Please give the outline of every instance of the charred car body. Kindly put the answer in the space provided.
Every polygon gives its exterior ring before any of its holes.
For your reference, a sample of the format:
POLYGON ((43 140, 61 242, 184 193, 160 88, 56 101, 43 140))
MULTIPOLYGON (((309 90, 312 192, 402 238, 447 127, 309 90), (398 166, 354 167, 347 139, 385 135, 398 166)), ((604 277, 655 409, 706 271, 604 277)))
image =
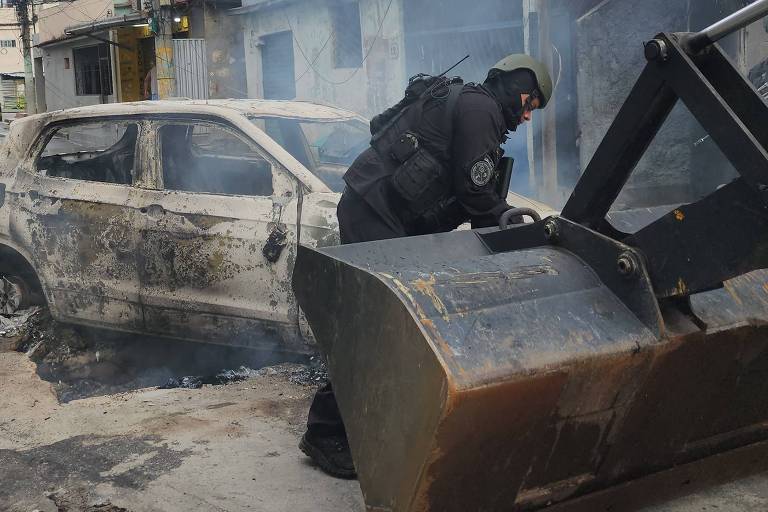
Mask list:
POLYGON ((340 182, 346 158, 352 159, 357 145, 367 143, 365 120, 351 112, 302 102, 228 101, 211 102, 170 101, 93 106, 38 115, 13 123, 2 152, 0 170, 3 204, 0 208, 0 254, 2 258, 2 307, 8 312, 25 303, 44 299, 57 320, 190 339, 203 339, 246 346, 270 333, 279 333, 288 350, 303 350, 299 314, 289 284, 297 244, 332 244, 337 241, 336 195, 318 176, 331 183, 340 182))
MULTIPOLYGON (((371 138, 364 118, 345 110, 304 102, 251 100, 167 101, 100 105, 38 115, 14 122, 2 149, 0 167, 0 285, 0 308, 8 313, 29 302, 47 302, 54 318, 61 321, 179 338, 264 348, 267 340, 279 340, 281 350, 306 352, 308 335, 289 284, 298 245, 325 246, 339 242, 335 212, 346 169, 371 138)), ((541 205, 516 196, 513 203, 543 209, 541 205)))

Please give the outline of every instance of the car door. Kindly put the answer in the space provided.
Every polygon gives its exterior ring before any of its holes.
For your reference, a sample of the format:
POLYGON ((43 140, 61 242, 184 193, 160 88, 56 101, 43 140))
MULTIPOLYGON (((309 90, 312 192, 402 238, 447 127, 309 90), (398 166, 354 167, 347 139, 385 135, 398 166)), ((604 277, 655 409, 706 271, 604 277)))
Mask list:
POLYGON ((41 279, 49 284, 48 302, 55 317, 64 320, 136 330, 143 327, 136 253, 143 217, 139 209, 144 205, 133 184, 143 169, 137 142, 147 126, 138 120, 120 119, 93 119, 58 123, 46 127, 30 154, 17 169, 17 176, 9 190, 14 206, 11 210, 10 229, 17 242, 30 250, 41 279))
MULTIPOLYGON (((141 291, 147 329, 165 335, 201 339, 234 345, 263 347, 278 338, 271 335, 291 333, 297 329, 297 308, 292 298, 289 278, 297 247, 298 183, 277 162, 246 135, 234 127, 212 119, 176 119, 153 124, 157 139, 158 190, 149 191, 151 199, 146 211, 148 220, 141 238, 141 291)), ((295 336, 283 336, 296 341, 295 336)))

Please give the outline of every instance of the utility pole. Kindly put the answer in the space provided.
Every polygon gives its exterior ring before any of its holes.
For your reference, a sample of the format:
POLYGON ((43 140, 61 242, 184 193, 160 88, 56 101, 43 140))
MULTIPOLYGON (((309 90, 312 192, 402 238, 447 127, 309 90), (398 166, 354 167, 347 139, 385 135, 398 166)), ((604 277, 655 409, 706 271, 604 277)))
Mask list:
POLYGON ((34 82, 30 35, 32 22, 29 16, 29 5, 28 0, 18 0, 16 4, 16 14, 20 25, 22 42, 25 78, 25 91, 26 113, 33 114, 37 113, 36 94, 34 82))
POLYGON ((155 57, 158 95, 159 99, 165 99, 176 95, 176 89, 174 67, 172 24, 172 10, 170 0, 152 0, 152 26, 155 33, 155 57))

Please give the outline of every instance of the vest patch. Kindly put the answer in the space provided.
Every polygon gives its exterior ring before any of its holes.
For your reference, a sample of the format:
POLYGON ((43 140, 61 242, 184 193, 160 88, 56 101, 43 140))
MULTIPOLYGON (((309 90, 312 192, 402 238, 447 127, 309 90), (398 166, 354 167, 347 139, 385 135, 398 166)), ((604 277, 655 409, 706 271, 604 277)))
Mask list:
POLYGON ((494 166, 489 157, 485 157, 485 158, 474 163, 470 171, 470 176, 474 185, 478 187, 484 187, 490 182, 494 172, 494 166))

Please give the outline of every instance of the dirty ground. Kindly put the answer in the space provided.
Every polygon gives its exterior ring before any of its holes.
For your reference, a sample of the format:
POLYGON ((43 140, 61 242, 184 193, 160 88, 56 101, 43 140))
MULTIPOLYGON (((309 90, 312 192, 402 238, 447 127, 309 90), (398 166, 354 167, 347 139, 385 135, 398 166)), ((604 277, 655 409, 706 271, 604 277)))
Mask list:
MULTIPOLYGON (((0 330, 0 400, 0 510, 15 512, 58 512, 221 511, 362 512, 364 506, 358 483, 330 478, 311 464, 296 448, 315 386, 325 378, 322 367, 313 360, 253 368, 264 357, 246 360, 225 375, 238 375, 223 385, 204 384, 197 389, 158 389, 169 378, 210 378, 204 364, 178 354, 199 353, 194 349, 160 340, 148 340, 77 329, 51 322, 45 311, 38 311, 19 327, 4 323, 0 330), (156 359, 162 357, 169 359, 161 365, 156 359), (189 374, 173 374, 187 369, 189 374)), ((644 510, 648 512, 741 511, 754 512, 768 510, 768 478, 757 476, 644 510)), ((237 356, 212 349, 199 358, 215 364, 237 363, 237 356)))
MULTIPOLYGON (((198 389, 157 389, 177 370, 190 370, 190 375, 206 380, 202 365, 173 363, 142 375, 135 360, 126 360, 125 353, 92 332, 86 340, 77 329, 52 323, 42 311, 33 317, 26 334, 0 327, 7 337, 0 340, 0 511, 70 511, 271 510, 312 511, 361 510, 363 501, 357 483, 333 480, 311 465, 296 447, 304 426, 307 408, 317 382, 324 379, 323 370, 313 362, 280 364, 258 369, 235 367, 230 374, 240 374, 226 385, 204 385, 198 389), (64 381, 46 382, 50 374, 60 375, 64 381), (110 382, 109 372, 127 375, 110 382), (15 351, 21 340, 29 353, 15 351), (127 390, 140 384, 144 388, 127 390)), ((131 338, 129 348, 140 355, 143 349, 147 363, 164 352, 131 338)), ((201 353, 210 361, 220 352, 213 347, 201 353)), ((234 362, 233 353, 212 363, 234 362)), ((151 340, 156 346, 163 340, 151 340)))

